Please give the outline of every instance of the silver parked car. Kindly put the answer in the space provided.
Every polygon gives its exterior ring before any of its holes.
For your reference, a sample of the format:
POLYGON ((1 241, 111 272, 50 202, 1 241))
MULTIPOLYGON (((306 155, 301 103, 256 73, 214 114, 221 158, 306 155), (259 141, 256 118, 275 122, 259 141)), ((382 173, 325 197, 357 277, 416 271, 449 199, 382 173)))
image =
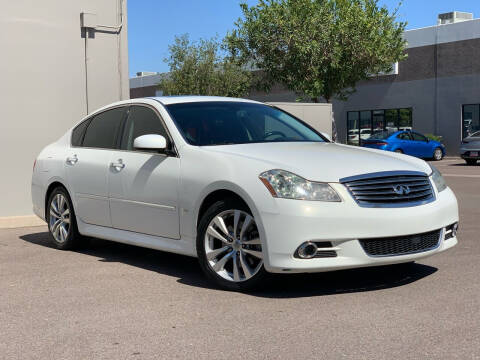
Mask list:
POLYGON ((460 150, 461 157, 465 160, 468 165, 475 165, 480 158, 480 131, 478 131, 463 139, 460 150))

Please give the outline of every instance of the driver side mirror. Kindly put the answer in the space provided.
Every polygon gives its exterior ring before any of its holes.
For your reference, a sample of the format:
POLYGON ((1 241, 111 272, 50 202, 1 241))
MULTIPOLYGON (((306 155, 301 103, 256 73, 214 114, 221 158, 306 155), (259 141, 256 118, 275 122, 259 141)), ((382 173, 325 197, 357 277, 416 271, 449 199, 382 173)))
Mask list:
POLYGON ((151 150, 162 151, 166 150, 167 146, 167 142, 165 137, 161 135, 155 134, 149 134, 143 135, 138 137, 134 139, 134 143, 133 145, 135 149, 142 150, 151 150))

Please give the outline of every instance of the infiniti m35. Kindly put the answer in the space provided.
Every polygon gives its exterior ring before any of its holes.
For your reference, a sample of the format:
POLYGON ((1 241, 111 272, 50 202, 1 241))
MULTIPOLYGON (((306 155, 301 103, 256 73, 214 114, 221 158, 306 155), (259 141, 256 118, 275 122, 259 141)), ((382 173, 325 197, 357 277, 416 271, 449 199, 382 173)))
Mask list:
POLYGON ((42 150, 35 162, 32 181, 33 208, 36 214, 47 222, 53 243, 60 249, 69 249, 81 243, 85 237, 94 237, 196 257, 204 273, 219 286, 233 290, 244 290, 257 285, 270 273, 304 273, 412 262, 449 249, 457 243, 458 206, 456 198, 436 168, 419 159, 401 154, 331 143, 327 137, 293 116, 275 107, 249 100, 215 97, 184 96, 137 99, 114 103, 88 115, 59 139, 42 150))

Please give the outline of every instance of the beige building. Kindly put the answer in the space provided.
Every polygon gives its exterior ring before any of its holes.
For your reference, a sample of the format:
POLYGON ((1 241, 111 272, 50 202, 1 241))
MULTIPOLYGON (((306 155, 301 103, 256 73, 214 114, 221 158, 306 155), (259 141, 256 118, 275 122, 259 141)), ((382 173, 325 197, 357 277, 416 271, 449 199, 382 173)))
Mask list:
POLYGON ((56 139, 88 113, 111 102, 129 98, 126 0, 16 0, 3 2, 0 14, 0 66, 2 73, 0 84, 0 101, 2 112, 0 123, 0 187, 1 191, 0 212, 0 227, 34 222, 31 209, 30 188, 32 167, 36 156, 43 147, 56 139))

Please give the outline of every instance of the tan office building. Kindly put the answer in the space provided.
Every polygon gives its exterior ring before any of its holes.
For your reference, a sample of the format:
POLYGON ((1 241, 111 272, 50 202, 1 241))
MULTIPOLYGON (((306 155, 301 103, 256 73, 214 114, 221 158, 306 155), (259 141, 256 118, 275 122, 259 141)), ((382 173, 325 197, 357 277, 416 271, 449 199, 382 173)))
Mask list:
POLYGON ((0 123, 0 193, 0 227, 35 222, 31 208, 30 187, 32 167, 36 156, 43 147, 59 137, 89 112, 108 103, 129 98, 126 0, 17 0, 3 2, 0 14, 0 66, 2 73, 0 84, 0 101, 2 112, 0 123))

